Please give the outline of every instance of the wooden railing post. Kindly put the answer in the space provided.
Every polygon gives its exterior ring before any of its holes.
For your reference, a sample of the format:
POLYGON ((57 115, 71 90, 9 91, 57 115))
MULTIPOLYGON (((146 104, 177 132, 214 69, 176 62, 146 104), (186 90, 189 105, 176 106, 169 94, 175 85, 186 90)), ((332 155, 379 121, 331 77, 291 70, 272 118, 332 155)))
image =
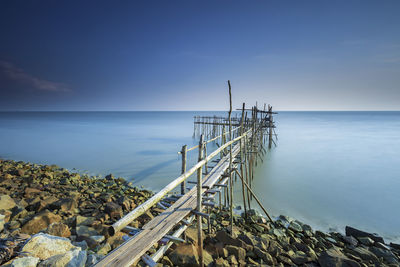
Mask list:
MULTIPOLYGON (((183 146, 182 147, 181 153, 182 157, 182 161, 181 174, 184 174, 186 172, 186 168, 187 152, 187 145, 185 145, 183 146)), ((185 193, 186 182, 184 180, 181 184, 181 194, 184 195, 185 193)))
MULTIPOLYGON (((203 144, 204 148, 204 157, 207 158, 207 144, 206 142, 203 144)), ((204 166, 205 166, 205 174, 208 174, 208 167, 207 160, 204 166)))
MULTIPOLYGON (((232 145, 230 145, 229 148, 229 153, 230 157, 229 164, 229 187, 230 193, 229 191, 230 201, 230 232, 232 236, 233 234, 233 181, 232 174, 233 170, 232 145)), ((228 115, 229 123, 229 139, 231 142, 232 138, 232 126, 231 121, 232 105, 231 86, 230 82, 228 79, 229 95, 229 99, 230 107, 228 115)))
MULTIPOLYGON (((241 139, 240 142, 240 168, 241 176, 244 177, 243 173, 244 161, 243 147, 244 143, 241 139)), ((245 215, 246 218, 247 216, 246 197, 245 192, 245 188, 243 178, 242 180, 242 192, 243 204, 245 215)), ((243 103, 242 110, 241 122, 241 126, 240 135, 243 135, 244 131, 243 127, 244 123, 243 124, 244 117, 245 103, 243 103)))
MULTIPOLYGON (((197 169, 197 211, 199 212, 197 215, 197 219, 198 241, 198 249, 200 265, 202 267, 204 266, 203 255, 203 249, 202 228, 202 218, 200 214, 202 211, 202 168, 197 169)), ((199 143, 199 150, 198 159, 199 163, 203 158, 203 155, 204 137, 205 136, 201 135, 199 143)))

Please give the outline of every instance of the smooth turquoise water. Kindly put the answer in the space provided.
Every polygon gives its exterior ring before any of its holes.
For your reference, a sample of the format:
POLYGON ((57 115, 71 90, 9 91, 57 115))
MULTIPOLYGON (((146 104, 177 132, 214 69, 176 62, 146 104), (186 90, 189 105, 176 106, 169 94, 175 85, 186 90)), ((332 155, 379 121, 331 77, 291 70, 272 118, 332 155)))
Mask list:
MULTIPOLYGON (((346 224, 369 231, 375 231, 387 238, 400 239, 400 112, 280 112, 275 118, 277 124, 278 146, 269 151, 263 163, 257 166, 254 190, 273 215, 283 214, 291 216, 324 230, 333 229, 342 232, 346 224)), ((158 190, 180 174, 180 159, 177 153, 183 144, 194 145, 198 141, 193 139, 193 115, 224 115, 224 112, 0 112, 0 157, 46 164, 53 164, 87 173, 104 175, 110 173, 133 180, 138 185, 158 190)), ((195 152, 190 158, 190 167, 196 158, 195 152)), ((237 204, 241 205, 240 194, 236 194, 237 204)))

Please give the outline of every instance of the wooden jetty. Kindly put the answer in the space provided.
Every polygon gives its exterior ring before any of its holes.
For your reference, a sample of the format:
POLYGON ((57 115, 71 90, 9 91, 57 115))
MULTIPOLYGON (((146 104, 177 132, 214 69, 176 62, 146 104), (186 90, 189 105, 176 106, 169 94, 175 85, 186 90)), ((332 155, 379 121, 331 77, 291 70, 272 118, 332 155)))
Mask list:
POLYGON ((251 208, 251 200, 255 200, 270 220, 271 218, 252 190, 253 170, 258 160, 262 160, 262 155, 267 152, 264 145, 268 144, 269 149, 274 143, 275 134, 272 107, 265 105, 262 111, 256 106, 246 110, 244 102, 239 116, 232 117, 231 84, 228 80, 230 104, 228 117, 203 117, 195 116, 194 121, 194 136, 200 136, 199 145, 189 148, 185 144, 178 153, 182 156, 182 174, 146 201, 111 226, 109 232, 111 236, 119 231, 129 232, 132 236, 124 243, 112 251, 94 266, 130 266, 142 261, 144 265, 155 266, 157 262, 174 242, 186 242, 181 236, 190 224, 196 224, 198 232, 198 250, 200 263, 203 267, 203 239, 202 218, 206 218, 208 231, 212 231, 208 212, 210 208, 217 209, 229 209, 231 221, 229 230, 232 234, 233 220, 233 187, 236 180, 240 182, 242 193, 244 212, 251 208), (157 205, 163 211, 140 229, 133 228, 129 225, 140 216, 144 214, 152 207, 157 205), (198 149, 198 161, 194 166, 187 170, 187 162, 188 152, 198 149), (211 153, 207 154, 207 145, 213 142, 219 147, 211 153), (163 244, 153 255, 147 252, 157 243, 163 244), (196 181, 186 181, 196 172, 196 181), (172 191, 180 186, 180 195, 172 191), (187 188, 189 183, 195 185, 191 188, 187 188))

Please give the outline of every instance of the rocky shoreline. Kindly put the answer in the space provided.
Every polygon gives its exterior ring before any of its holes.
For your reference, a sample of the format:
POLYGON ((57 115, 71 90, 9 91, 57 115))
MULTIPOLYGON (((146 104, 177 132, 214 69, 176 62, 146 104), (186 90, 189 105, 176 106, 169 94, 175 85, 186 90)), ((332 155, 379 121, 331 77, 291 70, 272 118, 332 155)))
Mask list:
MULTIPOLYGON (((123 179, 109 175, 103 178, 73 173, 57 166, 39 165, 0 159, 0 265, 9 266, 91 266, 110 251, 125 241, 128 235, 121 231, 112 237, 107 234, 111 224, 142 203, 152 195, 151 191, 139 189, 123 179)), ((213 210, 210 215, 211 231, 207 231, 207 223, 204 221, 204 261, 207 266, 399 266, 400 244, 385 244, 383 238, 346 226, 346 235, 314 231, 310 226, 281 215, 276 221, 270 222, 252 210, 247 218, 240 216, 234 216, 234 232, 231 236, 226 230, 229 224, 228 211, 213 210)), ((166 254, 160 261, 160 266, 196 266, 199 262, 196 248, 197 242, 196 225, 191 225, 185 233, 186 242, 173 244, 166 254)), ((138 229, 162 210, 154 208, 130 225, 138 229)), ((159 245, 155 245, 149 252, 155 252, 159 245)))

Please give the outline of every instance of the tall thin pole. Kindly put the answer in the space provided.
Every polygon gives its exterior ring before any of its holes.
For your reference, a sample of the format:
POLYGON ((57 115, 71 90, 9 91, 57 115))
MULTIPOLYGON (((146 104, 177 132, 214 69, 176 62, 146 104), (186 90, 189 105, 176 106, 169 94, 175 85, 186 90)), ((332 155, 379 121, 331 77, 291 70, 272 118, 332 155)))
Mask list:
MULTIPOLYGON (((187 151, 187 145, 185 145, 183 146, 182 147, 181 153, 182 157, 182 161, 181 174, 184 174, 186 171, 186 167, 187 151)), ((183 181, 181 184, 181 194, 184 195, 185 193, 185 189, 186 185, 184 184, 187 182, 183 181)))
MULTIPOLYGON (((232 236, 233 234, 233 187, 232 174, 233 170, 232 166, 233 164, 232 151, 232 144, 230 144, 229 149, 230 160, 229 163, 229 173, 230 193, 230 232, 232 236)), ((232 138, 232 126, 231 122, 232 104, 231 85, 229 80, 228 79, 229 95, 229 100, 230 106, 228 120, 229 118, 229 139, 231 142, 232 138)))
MULTIPOLYGON (((199 254, 200 266, 202 267, 204 266, 203 255, 203 249, 202 228, 202 216, 201 218, 200 214, 202 211, 202 168, 197 169, 197 210, 199 213, 197 214, 197 218, 198 240, 198 246, 199 254)), ((199 150, 198 159, 199 163, 203 158, 203 155, 204 137, 205 136, 201 135, 199 143, 199 150)))
MULTIPOLYGON (((244 143, 241 138, 240 141, 240 167, 241 177, 244 177, 243 174, 244 161, 243 148, 244 143)), ((247 209, 246 205, 245 188, 244 181, 242 178, 242 192, 243 204, 245 213, 245 217, 247 217, 247 209)), ((243 121, 244 119, 245 103, 243 103, 242 109, 241 124, 240 135, 243 135, 244 131, 243 126, 244 125, 243 121)))

